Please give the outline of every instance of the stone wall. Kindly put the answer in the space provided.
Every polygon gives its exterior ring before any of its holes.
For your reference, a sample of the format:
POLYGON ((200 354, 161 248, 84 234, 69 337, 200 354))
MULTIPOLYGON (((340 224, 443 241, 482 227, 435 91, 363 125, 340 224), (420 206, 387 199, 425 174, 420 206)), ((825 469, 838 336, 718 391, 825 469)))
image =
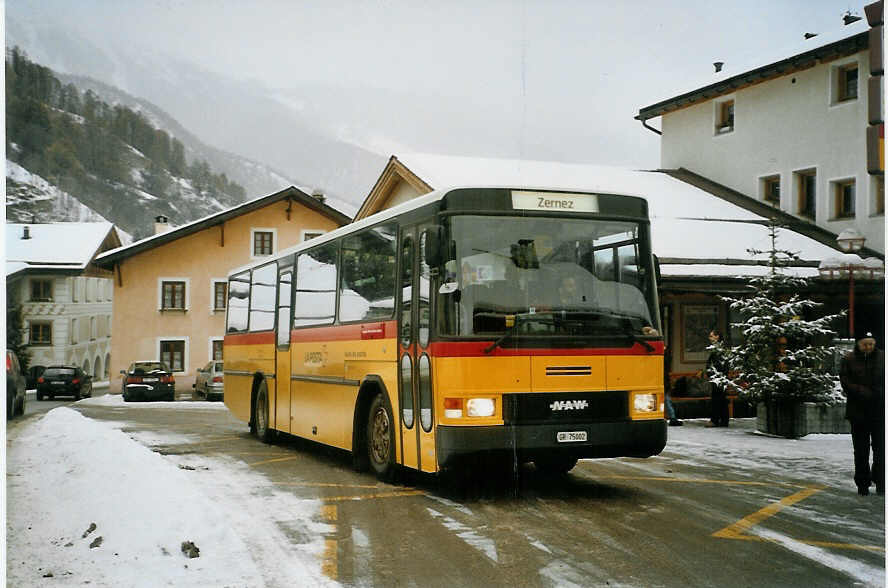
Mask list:
MULTIPOLYGON (((794 427, 799 436, 816 433, 827 433, 846 434, 850 433, 850 423, 844 418, 845 412, 845 403, 826 405, 815 403, 803 403, 801 410, 797 413, 794 427)), ((767 433, 776 433, 768 430, 768 407, 763 403, 758 403, 756 417, 756 430, 767 433)))

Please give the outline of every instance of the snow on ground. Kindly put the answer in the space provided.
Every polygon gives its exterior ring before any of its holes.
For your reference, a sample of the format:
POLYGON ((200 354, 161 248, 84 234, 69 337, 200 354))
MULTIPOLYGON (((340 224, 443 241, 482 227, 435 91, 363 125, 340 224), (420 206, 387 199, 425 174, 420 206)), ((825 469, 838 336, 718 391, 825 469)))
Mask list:
MULTIPOLYGON (((190 443, 195 440, 188 435, 121 431, 125 423, 91 420, 71 408, 63 407, 49 411, 42 419, 28 423, 7 443, 8 553, 7 572, 9 585, 192 586, 333 585, 322 573, 325 532, 330 532, 321 513, 321 501, 302 499, 278 490, 273 484, 239 461, 192 455, 161 455, 150 450, 152 446, 190 443), (198 558, 188 559, 180 547, 189 540, 201 550, 198 558), (303 537, 305 542, 294 546, 289 536, 303 537), (274 570, 274 578, 263 577, 262 571, 274 570)), ((649 475, 662 476, 664 465, 686 465, 689 475, 706 476, 707 464, 730 465, 733 479, 753 478, 757 481, 827 486, 853 493, 853 467, 850 435, 813 434, 794 441, 755 433, 753 419, 734 419, 730 428, 705 429, 703 420, 687 420, 684 427, 671 427, 663 459, 626 460, 622 462, 649 475)), ((883 571, 780 537, 770 538, 789 549, 848 573, 867 584, 883 571)), ((139 403, 154 410, 226 410, 221 403, 155 403, 139 403)), ((464 539, 496 562, 496 549, 485 537, 466 533, 464 539)), ((125 408, 120 395, 107 395, 79 401, 83 404, 125 408)), ((823 517, 825 513, 811 512, 810 517, 823 517)))
MULTIPOLYGON (((328 530, 320 513, 320 501, 302 499, 280 492, 241 462, 193 456, 162 456, 146 447, 143 442, 161 441, 160 437, 135 441, 118 429, 123 425, 93 420, 66 406, 51 410, 41 419, 28 424, 7 445, 7 581, 9 586, 74 585, 151 587, 162 586, 210 586, 265 587, 262 571, 274 570, 274 585, 329 585, 322 573, 323 534, 328 530), (190 541, 200 550, 198 558, 187 558, 181 545, 190 541), (307 541, 295 547, 284 533, 297 532, 307 541), (277 511, 287 518, 268 522, 268 513, 277 511)), ((123 406, 121 397, 108 395, 80 402, 123 406)), ((175 403, 175 411, 191 406, 206 408, 216 406, 208 403, 175 403)), ((179 436, 162 437, 162 443, 184 442, 179 436)), ((162 411, 172 403, 145 403, 162 411)))

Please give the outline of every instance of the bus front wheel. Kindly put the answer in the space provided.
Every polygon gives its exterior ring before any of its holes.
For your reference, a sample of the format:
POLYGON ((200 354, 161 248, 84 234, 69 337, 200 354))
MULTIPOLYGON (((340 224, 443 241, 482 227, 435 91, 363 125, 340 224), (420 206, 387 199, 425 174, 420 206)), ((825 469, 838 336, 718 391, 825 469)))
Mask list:
POLYGON ((377 477, 383 480, 390 480, 393 476, 395 467, 394 452, 394 434, 393 419, 382 395, 378 393, 372 401, 368 415, 367 434, 367 447, 369 462, 377 477))
POLYGON ((273 432, 269 425, 269 410, 268 393, 266 381, 262 380, 259 385, 254 406, 254 413, 252 419, 254 433, 258 439, 265 443, 271 443, 273 439, 273 432))

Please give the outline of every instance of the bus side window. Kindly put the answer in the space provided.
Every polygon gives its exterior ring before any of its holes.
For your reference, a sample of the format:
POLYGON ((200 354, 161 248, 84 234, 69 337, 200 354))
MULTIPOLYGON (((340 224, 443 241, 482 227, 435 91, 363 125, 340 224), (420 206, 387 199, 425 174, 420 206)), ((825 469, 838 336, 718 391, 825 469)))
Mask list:
POLYGON ((248 271, 231 277, 229 281, 228 290, 228 303, 226 332, 231 333, 245 332, 248 327, 248 312, 250 300, 250 273, 248 271))
POLYGON ((332 324, 335 317, 337 282, 337 264, 338 242, 330 242, 298 255, 293 327, 332 324))

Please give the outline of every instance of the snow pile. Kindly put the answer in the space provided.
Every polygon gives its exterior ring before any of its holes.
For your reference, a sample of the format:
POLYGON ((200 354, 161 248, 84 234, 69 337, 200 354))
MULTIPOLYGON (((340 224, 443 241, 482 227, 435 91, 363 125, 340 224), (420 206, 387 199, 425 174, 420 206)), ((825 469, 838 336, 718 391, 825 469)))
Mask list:
POLYGON ((10 464, 16 464, 8 473, 8 545, 7 580, 10 585, 37 585, 42 581, 60 585, 143 586, 177 585, 206 586, 263 586, 261 575, 241 538, 232 530, 229 519, 188 480, 188 474, 120 432, 84 417, 69 408, 58 408, 27 428, 8 449, 10 464), (182 551, 182 543, 190 541, 200 550, 199 558, 189 559, 182 551))

